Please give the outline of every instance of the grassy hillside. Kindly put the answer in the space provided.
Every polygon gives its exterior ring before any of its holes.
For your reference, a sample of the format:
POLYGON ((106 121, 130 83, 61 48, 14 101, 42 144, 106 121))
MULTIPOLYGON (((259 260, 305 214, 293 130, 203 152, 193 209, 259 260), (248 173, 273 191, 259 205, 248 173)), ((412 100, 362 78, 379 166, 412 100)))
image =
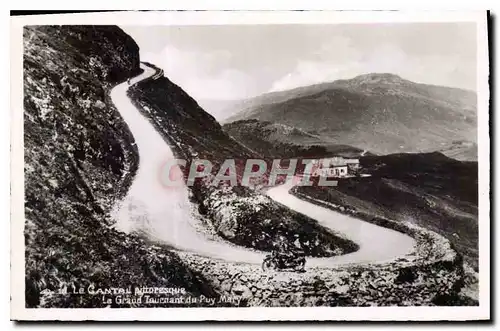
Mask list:
POLYGON ((300 187, 299 191, 322 200, 349 207, 373 216, 382 216, 401 221, 410 221, 441 234, 450 240, 473 268, 477 270, 478 266, 478 194, 477 163, 456 161, 439 153, 427 154, 400 154, 364 157, 360 159, 364 172, 372 173, 372 177, 341 180, 337 187, 300 187))
POLYGON ((474 92, 453 88, 449 88, 415 83, 390 74, 367 74, 348 80, 342 80, 263 95, 254 99, 246 100, 235 106, 240 107, 240 112, 225 122, 232 122, 244 119, 255 119, 284 124, 317 134, 330 141, 372 151, 377 154, 383 154, 405 152, 423 152, 440 150, 457 140, 476 142, 477 131, 476 96, 474 92))
POLYGON ((271 158, 295 158, 299 157, 308 158, 320 158, 335 155, 349 157, 355 157, 361 155, 364 151, 360 149, 345 145, 338 145, 324 139, 320 136, 294 127, 278 123, 274 123, 252 119, 253 120, 243 120, 225 124, 223 128, 230 136, 259 154, 271 158))
POLYGON ((96 286, 95 288, 141 286, 179 286, 194 294, 212 294, 211 289, 197 276, 187 269, 176 255, 161 247, 151 245, 135 235, 126 235, 113 229, 109 212, 115 202, 125 194, 137 168, 138 156, 133 137, 110 100, 108 93, 113 85, 139 72, 139 48, 131 38, 116 26, 27 26, 24 30, 24 107, 25 189, 26 307, 105 307, 100 296, 78 295, 57 295, 41 294, 47 290, 56 291, 63 288, 96 286))
MULTIPOLYGON (((352 251, 358 248, 355 244, 320 226, 317 222, 277 204, 263 194, 246 187, 236 186, 230 187, 223 184, 215 187, 209 186, 204 181, 197 181, 191 189, 193 202, 199 206, 200 213, 206 217, 207 228, 212 228, 220 236, 236 244, 267 251, 272 249, 278 231, 282 231, 291 243, 298 239, 306 254, 314 256, 330 256, 352 251)), ((226 158, 239 160, 237 167, 241 170, 247 159, 255 158, 259 156, 227 135, 216 120, 202 109, 196 102, 179 87, 172 83, 168 78, 163 77, 156 80, 146 80, 129 89, 129 94, 169 144, 178 158, 187 159, 188 165, 184 169, 189 169, 189 163, 197 158, 210 160, 214 165, 215 172, 226 158)))

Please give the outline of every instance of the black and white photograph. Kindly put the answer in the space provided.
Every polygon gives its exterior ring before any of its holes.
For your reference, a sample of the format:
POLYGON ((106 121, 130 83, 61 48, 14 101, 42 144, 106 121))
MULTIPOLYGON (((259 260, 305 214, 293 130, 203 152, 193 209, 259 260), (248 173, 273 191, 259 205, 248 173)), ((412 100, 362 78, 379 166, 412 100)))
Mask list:
POLYGON ((279 13, 187 12, 129 12, 83 13, 11 17, 11 87, 17 97, 12 103, 11 242, 11 319, 19 320, 450 320, 489 319, 490 296, 489 107, 487 12, 283 12, 279 13))

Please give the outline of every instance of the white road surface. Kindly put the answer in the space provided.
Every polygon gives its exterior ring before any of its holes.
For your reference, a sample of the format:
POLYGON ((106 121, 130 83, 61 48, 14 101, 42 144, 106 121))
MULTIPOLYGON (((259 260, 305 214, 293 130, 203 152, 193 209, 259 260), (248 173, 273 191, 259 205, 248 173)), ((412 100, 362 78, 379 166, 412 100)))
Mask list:
POLYGON ((267 193, 269 197, 293 210, 306 215, 311 218, 316 220, 320 225, 333 230, 343 235, 360 246, 358 250, 352 253, 347 254, 328 259, 319 258, 317 259, 308 259, 308 266, 320 266, 331 263, 335 264, 352 263, 371 263, 389 261, 407 254, 411 252, 415 244, 415 240, 409 236, 400 232, 379 226, 311 203, 300 199, 288 192, 293 186, 292 180, 285 184, 269 189, 267 193))
MULTIPOLYGON (((139 168, 127 195, 114 209, 113 214, 118 229, 127 232, 138 230, 144 232, 153 239, 166 243, 180 250, 189 251, 201 255, 232 262, 260 264, 265 254, 234 245, 221 240, 213 240, 202 232, 198 231, 199 221, 194 207, 188 198, 188 188, 184 186, 172 188, 163 186, 160 177, 163 164, 175 158, 171 149, 154 127, 136 108, 126 94, 129 84, 125 82, 116 86, 111 93, 112 100, 133 134, 139 151, 139 168)), ((293 184, 289 183, 269 189, 267 194, 274 200, 292 209, 315 219, 322 225, 342 234, 359 245, 360 249, 353 253, 331 258, 307 258, 307 266, 322 267, 342 264, 382 262, 403 256, 411 251, 415 243, 414 239, 404 234, 368 223, 310 203, 299 199, 288 193, 293 184)), ((149 67, 141 65, 145 72, 131 80, 131 85, 153 75, 155 71, 149 67)))

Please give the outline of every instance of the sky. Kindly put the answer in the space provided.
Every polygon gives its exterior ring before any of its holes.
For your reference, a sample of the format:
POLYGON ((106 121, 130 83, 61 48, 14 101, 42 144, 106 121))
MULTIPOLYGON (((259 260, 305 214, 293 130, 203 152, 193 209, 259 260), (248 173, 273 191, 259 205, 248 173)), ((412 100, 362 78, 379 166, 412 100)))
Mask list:
POLYGON ((474 23, 400 23, 396 24, 340 24, 318 25, 221 25, 199 26, 122 26, 123 30, 133 37, 140 47, 141 60, 151 62, 164 69, 166 76, 197 100, 234 100, 248 98, 265 93, 340 79, 349 79, 361 74, 377 72, 392 73, 416 82, 476 90, 476 31, 474 23))

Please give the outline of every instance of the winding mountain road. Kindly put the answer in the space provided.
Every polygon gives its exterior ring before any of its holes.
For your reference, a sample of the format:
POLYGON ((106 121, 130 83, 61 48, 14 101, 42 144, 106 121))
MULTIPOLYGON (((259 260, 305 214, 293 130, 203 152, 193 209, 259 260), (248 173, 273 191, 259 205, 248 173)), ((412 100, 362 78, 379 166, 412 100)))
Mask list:
POLYGON ((318 258, 308 259, 308 266, 323 266, 331 263, 335 264, 354 263, 378 263, 391 260, 405 255, 411 252, 416 242, 414 239, 407 235, 397 231, 379 226, 311 203, 300 199, 289 193, 290 189, 295 185, 290 181, 282 185, 269 189, 267 193, 269 197, 293 210, 303 214, 315 220, 323 226, 342 234, 347 238, 359 245, 359 249, 351 253, 326 259, 322 258, 318 258))
MULTIPOLYGON (((188 187, 163 187, 159 178, 159 174, 164 163, 175 158, 171 149, 147 118, 142 115, 127 96, 128 82, 123 82, 112 89, 111 98, 134 136, 139 152, 140 159, 137 173, 126 197, 115 206, 113 213, 117 228, 125 232, 142 231, 152 238, 181 250, 230 262, 260 264, 266 254, 231 244, 218 238, 212 238, 198 230, 200 226, 199 218, 193 205, 188 199, 188 187)), ((292 209, 317 220, 321 225, 343 234, 349 239, 357 243, 361 247, 357 252, 330 258, 307 258, 307 266, 326 267, 342 264, 385 262, 403 256, 411 252, 415 243, 414 239, 402 233, 372 224, 299 199, 288 192, 294 185, 289 183, 269 189, 267 195, 276 201, 292 209)), ((145 72, 131 80, 130 85, 157 74, 152 68, 141 64, 145 72)))

